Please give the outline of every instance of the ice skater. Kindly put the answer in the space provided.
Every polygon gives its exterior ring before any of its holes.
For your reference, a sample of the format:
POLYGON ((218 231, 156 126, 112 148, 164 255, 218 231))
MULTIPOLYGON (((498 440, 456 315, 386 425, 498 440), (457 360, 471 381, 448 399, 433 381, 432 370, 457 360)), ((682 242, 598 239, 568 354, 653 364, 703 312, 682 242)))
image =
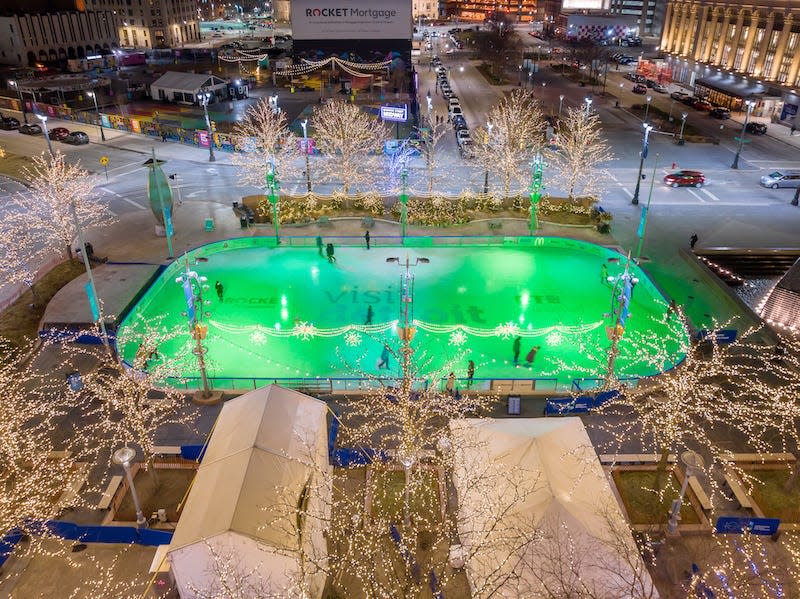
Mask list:
POLYGON ((446 382, 445 389, 448 395, 452 396, 454 391, 455 383, 455 374, 451 371, 449 374, 446 382))
POLYGON ((334 246, 332 243, 328 243, 326 247, 326 253, 329 263, 332 263, 336 261, 336 259, 334 253, 334 246))
POLYGON ((390 354, 388 346, 385 343, 383 348, 378 365, 378 369, 388 369, 390 368, 389 364, 390 354))
POLYGON ((364 237, 366 244, 366 249, 369 250, 370 250, 370 235, 369 231, 366 231, 364 235, 364 237))
POLYGON ((221 282, 217 280, 215 284, 215 289, 219 300, 222 304, 223 302, 224 288, 221 282))
POLYGON ((374 311, 372 305, 369 305, 367 311, 365 322, 364 324, 367 325, 372 324, 373 317, 374 315, 374 311))
POLYGON ((526 356, 526 364, 528 368, 531 368, 533 363, 540 348, 540 346, 534 346, 526 356))
POLYGON ((514 364, 518 365, 519 361, 519 357, 521 349, 521 337, 517 336, 513 342, 514 364))
POLYGON ((319 256, 322 257, 323 255, 323 240, 321 236, 317 236, 316 239, 316 243, 318 250, 319 256))
POLYGON ((695 246, 699 239, 696 233, 693 233, 690 238, 690 248, 694 249, 695 246))
POLYGON ((467 370, 467 390, 472 386, 475 369, 475 364, 473 360, 469 360, 467 370))

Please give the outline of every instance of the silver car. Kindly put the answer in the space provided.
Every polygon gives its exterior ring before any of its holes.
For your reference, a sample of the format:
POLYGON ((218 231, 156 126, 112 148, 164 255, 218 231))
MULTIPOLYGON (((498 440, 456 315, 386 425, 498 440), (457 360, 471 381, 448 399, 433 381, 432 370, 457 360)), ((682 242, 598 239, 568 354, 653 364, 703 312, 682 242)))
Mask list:
POLYGON ((782 171, 775 171, 768 175, 761 177, 761 185, 772 189, 776 189, 780 187, 791 188, 795 188, 800 187, 800 171, 796 170, 784 170, 782 171))

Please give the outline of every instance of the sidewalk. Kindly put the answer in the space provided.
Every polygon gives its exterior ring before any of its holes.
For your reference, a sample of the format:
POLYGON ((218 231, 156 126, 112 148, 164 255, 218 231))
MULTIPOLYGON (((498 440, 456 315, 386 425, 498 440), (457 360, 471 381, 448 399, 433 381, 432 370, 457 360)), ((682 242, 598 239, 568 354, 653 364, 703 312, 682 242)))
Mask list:
MULTIPOLYGON (((768 126, 766 136, 779 141, 791 147, 800 152, 800 131, 796 131, 792 136, 790 127, 780 123, 774 123, 768 118, 750 116, 749 121, 762 123, 768 126)), ((745 113, 731 113, 730 123, 736 122, 740 125, 737 135, 741 133, 741 126, 744 126, 745 117, 745 113)), ((796 154, 792 153, 787 159, 791 159, 800 160, 800 153, 796 154)), ((746 140, 753 137, 758 137, 746 132, 745 137, 746 140)))

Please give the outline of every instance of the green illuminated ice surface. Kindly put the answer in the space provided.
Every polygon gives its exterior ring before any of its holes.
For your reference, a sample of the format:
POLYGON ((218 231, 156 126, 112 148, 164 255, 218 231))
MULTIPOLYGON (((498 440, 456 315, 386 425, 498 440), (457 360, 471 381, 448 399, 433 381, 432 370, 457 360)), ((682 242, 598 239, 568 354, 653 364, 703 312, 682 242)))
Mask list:
MULTIPOLYGON (((464 378, 468 360, 475 360, 475 379, 530 378, 557 378, 560 384, 569 385, 575 377, 603 377, 607 363, 612 289, 600 276, 603 263, 612 277, 624 271, 626 258, 611 250, 584 242, 553 238, 522 239, 501 245, 468 245, 429 247, 336 247, 334 264, 319 255, 315 245, 274 247, 268 238, 247 238, 214 243, 187 253, 190 267, 209 281, 205 292, 208 332, 206 340, 208 373, 217 388, 246 388, 280 379, 337 379, 338 386, 354 384, 341 381, 372 375, 390 377, 398 375, 398 361, 392 356, 388 369, 377 369, 384 342, 395 350, 399 347, 396 324, 401 318, 401 277, 406 270, 386 258, 427 257, 431 262, 414 267, 413 315, 417 332, 413 342, 415 360, 432 376, 441 377, 451 370, 464 378), (522 336, 519 365, 514 364, 513 339, 522 336), (534 346, 541 346, 529 369, 524 358, 534 346), (214 286, 217 280, 224 286, 223 301, 218 299, 214 286), (372 324, 365 324, 369 305, 373 310, 372 324)), ((665 318, 667 303, 644 272, 630 266, 639 281, 634 289, 630 312, 615 368, 618 377, 641 377, 664 371, 682 360, 686 333, 675 317, 665 318)), ((183 288, 174 281, 186 265, 182 256, 150 287, 119 328, 118 345, 122 357, 130 363, 139 349, 134 333, 156 319, 166 327, 186 325, 183 288)), ((158 351, 165 359, 191 344, 187 324, 185 338, 163 342, 158 351)), ((196 387, 197 367, 189 363, 179 384, 196 387)))

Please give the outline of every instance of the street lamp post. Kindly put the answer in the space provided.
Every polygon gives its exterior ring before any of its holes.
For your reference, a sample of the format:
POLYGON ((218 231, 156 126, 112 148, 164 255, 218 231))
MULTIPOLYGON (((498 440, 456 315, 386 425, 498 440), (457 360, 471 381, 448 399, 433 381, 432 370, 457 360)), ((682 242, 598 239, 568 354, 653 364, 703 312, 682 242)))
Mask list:
POLYGON ((130 468, 131 462, 135 456, 136 452, 133 448, 124 447, 115 451, 112 455, 112 461, 117 464, 122 466, 125 472, 135 509, 136 515, 136 526, 139 528, 146 526, 147 522, 143 515, 138 495, 135 488, 130 468))
POLYGON ((696 451, 687 450, 682 453, 680 457, 685 466, 686 470, 679 497, 672 502, 670 517, 668 522, 667 529, 670 534, 674 534, 677 532, 678 522, 680 518, 680 512, 687 488, 690 477, 703 470, 705 467, 704 459, 696 451))
POLYGON ((588 118, 590 111, 592 102, 592 98, 588 97, 587 96, 584 100, 585 104, 585 117, 588 118))
POLYGON ((738 169, 738 164, 744 141, 745 132, 749 121, 749 117, 753 109, 756 105, 756 102, 752 100, 746 100, 745 103, 746 108, 745 119, 740 135, 736 154, 733 162, 731 166, 732 169, 738 169))
POLYGON ((401 239, 404 240, 407 228, 407 214, 408 192, 407 186, 408 178, 408 170, 404 166, 401 172, 401 191, 400 195, 401 209, 401 239))
MULTIPOLYGON (((489 193, 488 180, 489 173, 488 160, 487 160, 485 165, 484 184, 484 188, 483 192, 486 196, 489 193)), ((493 126, 493 123, 487 123, 487 128, 486 145, 489 146, 491 138, 491 134, 493 126)))
POLYGON ((683 135, 687 117, 688 117, 688 113, 684 112, 683 112, 681 116, 681 122, 682 120, 681 126, 678 143, 683 146, 684 142, 683 135))
POLYGON ((214 141, 213 140, 213 134, 208 112, 208 104, 212 94, 206 91, 203 91, 197 96, 203 106, 209 146, 209 162, 214 162, 215 158, 213 150, 214 141))
POLYGON ((658 162, 659 154, 656 154, 654 161, 648 197, 646 205, 643 207, 640 219, 639 227, 637 232, 638 242, 635 257, 635 261, 638 263, 641 253, 643 245, 650 205, 652 197, 657 166, 658 162))
POLYGON ((49 133, 47 125, 48 116, 44 115, 36 114, 37 118, 39 119, 42 124, 44 131, 44 136, 46 140, 48 148, 49 153, 52 159, 54 158, 54 154, 50 138, 49 137, 49 133))
POLYGON ((19 98, 21 106, 21 109, 25 125, 28 124, 27 113, 21 91, 19 87, 18 82, 14 80, 9 80, 9 84, 16 88, 19 98))
POLYGON ((202 397, 207 400, 211 395, 206 369, 205 358, 206 348, 202 345, 207 333, 207 325, 203 324, 206 302, 203 298, 203 291, 208 288, 206 277, 200 275, 195 271, 190 270, 187 257, 184 272, 175 279, 176 283, 182 285, 187 308, 185 313, 190 329, 190 333, 195 342, 193 353, 197 356, 202 385, 202 397))
POLYGON ((99 126, 100 132, 101 141, 106 141, 106 140, 102 123, 102 120, 100 116, 99 109, 97 101, 96 92, 92 91, 88 91, 87 94, 93 99, 99 126))
POLYGON ((303 130, 304 138, 303 148, 305 157, 305 168, 307 184, 307 190, 310 194, 312 190, 310 175, 309 154, 307 131, 308 119, 304 119, 301 123, 301 126, 303 130))
POLYGON ((560 94, 559 97, 559 102, 558 117, 560 118, 562 110, 563 102, 565 96, 562 94, 560 94))
POLYGON ((643 123, 644 133, 642 147, 640 154, 640 162, 638 172, 636 185, 633 197, 631 202, 634 206, 639 204, 639 199, 640 185, 642 177, 643 161, 647 158, 648 150, 648 142, 649 134, 653 127, 647 123, 643 123))
POLYGON ((650 104, 651 106, 652 96, 648 95, 647 97, 646 95, 646 110, 644 118, 644 122, 646 123, 648 119, 650 104))

